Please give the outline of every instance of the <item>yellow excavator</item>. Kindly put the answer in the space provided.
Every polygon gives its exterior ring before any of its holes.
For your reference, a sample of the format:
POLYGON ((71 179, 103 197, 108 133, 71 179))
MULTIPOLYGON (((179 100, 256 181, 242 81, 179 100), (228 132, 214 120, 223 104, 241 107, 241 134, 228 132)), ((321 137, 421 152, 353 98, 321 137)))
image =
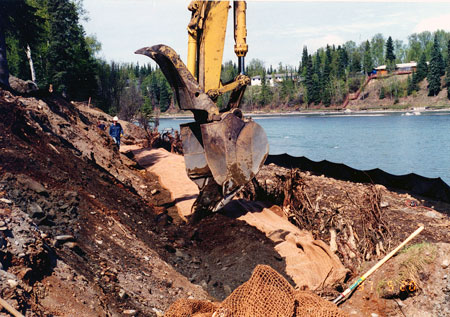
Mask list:
POLYGON ((248 48, 246 41, 246 1, 233 1, 234 15, 234 35, 235 43, 234 50, 238 58, 239 75, 230 82, 221 83, 221 70, 230 1, 192 1, 187 8, 193 13, 188 28, 188 58, 186 66, 175 51, 166 45, 157 45, 140 49, 135 53, 149 56, 158 64, 172 88, 180 109, 193 111, 195 122, 180 125, 181 137, 187 173, 191 180, 195 182, 199 188, 200 192, 193 206, 193 212, 208 211, 217 211, 230 201, 235 194, 256 175, 267 157, 269 150, 267 137, 262 127, 249 118, 244 118, 239 106, 246 87, 250 82, 250 78, 244 74, 245 66, 244 61, 248 48), (218 97, 227 92, 231 92, 227 106, 220 110, 216 104, 218 97))

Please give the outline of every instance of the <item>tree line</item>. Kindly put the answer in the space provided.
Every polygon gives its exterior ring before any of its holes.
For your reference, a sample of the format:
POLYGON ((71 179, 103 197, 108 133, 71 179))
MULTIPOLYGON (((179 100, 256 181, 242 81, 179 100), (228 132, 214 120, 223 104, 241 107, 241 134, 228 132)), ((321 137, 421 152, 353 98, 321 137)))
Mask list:
POLYGON ((136 115, 149 114, 155 106, 163 112, 173 105, 172 90, 159 68, 146 65, 137 65, 104 61, 94 56, 101 50, 101 44, 92 36, 87 36, 80 22, 85 15, 81 1, 61 0, 1 0, 0 5, 0 85, 9 86, 9 73, 24 80, 32 80, 42 89, 50 89, 72 100, 87 100, 91 97, 95 104, 108 113, 118 114, 124 119, 130 119, 136 115))
POLYGON ((367 78, 377 66, 386 65, 386 69, 390 74, 395 70, 396 64, 417 61, 417 68, 404 84, 395 79, 389 80, 382 84, 380 91, 380 98, 391 97, 396 98, 412 94, 419 90, 419 83, 426 78, 428 82, 428 96, 437 96, 443 85, 449 90, 450 75, 447 71, 450 67, 449 55, 450 33, 440 30, 433 33, 427 31, 410 35, 406 44, 399 40, 394 40, 389 36, 386 40, 382 34, 376 34, 372 39, 361 42, 358 46, 354 41, 349 41, 341 45, 326 45, 326 47, 317 49, 314 53, 309 53, 308 48, 304 45, 298 68, 296 69, 297 77, 294 83, 289 81, 279 83, 279 87, 270 88, 273 94, 266 92, 265 79, 266 74, 293 72, 292 68, 280 68, 273 70, 272 66, 266 69, 261 61, 251 62, 248 71, 248 75, 254 75, 255 71, 261 78, 261 87, 256 88, 257 92, 254 104, 261 106, 284 103, 289 105, 290 101, 303 102, 307 106, 313 104, 326 106, 342 104, 348 94, 353 93, 360 89, 367 78), (444 85, 441 82, 441 77, 447 73, 444 85), (288 94, 275 94, 282 90, 288 94), (272 96, 279 97, 272 100, 272 96))
MULTIPOLYGON (((125 119, 151 116, 152 110, 165 111, 174 106, 173 94, 167 81, 159 68, 145 65, 108 62, 95 57, 102 47, 94 36, 86 36, 79 20, 86 17, 81 1, 61 0, 2 0, 0 4, 0 85, 6 86, 9 72, 22 79, 31 79, 44 89, 51 87, 57 92, 73 100, 86 100, 91 97, 94 103, 103 110, 111 114, 118 114, 125 119)), ((436 95, 442 88, 441 78, 446 74, 444 86, 450 89, 449 61, 450 33, 441 30, 433 33, 427 31, 410 35, 406 43, 378 34, 358 45, 353 40, 340 45, 328 45, 310 53, 305 45, 299 56, 298 67, 283 65, 265 67, 264 62, 258 59, 251 60, 246 67, 247 76, 260 75, 262 85, 247 87, 241 106, 248 111, 283 105, 292 106, 302 104, 306 107, 313 104, 326 106, 342 104, 348 94, 357 91, 375 67, 385 64, 388 71, 393 71, 397 63, 418 61, 417 69, 404 84, 391 80, 380 88, 380 98, 391 97, 398 98, 418 91, 420 82, 427 78, 430 97, 436 95), (274 86, 267 84, 267 77, 282 73, 283 79, 274 86)), ((222 81, 227 82, 239 74, 236 64, 230 61, 222 65, 222 81)), ((218 107, 225 107, 228 97, 227 93, 218 99, 218 107)))

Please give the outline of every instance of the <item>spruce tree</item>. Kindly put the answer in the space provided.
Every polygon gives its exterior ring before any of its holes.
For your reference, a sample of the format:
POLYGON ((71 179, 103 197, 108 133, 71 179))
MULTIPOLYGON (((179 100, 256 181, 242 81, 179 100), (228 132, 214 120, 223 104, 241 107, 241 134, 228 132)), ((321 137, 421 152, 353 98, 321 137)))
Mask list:
POLYGON ((16 65, 15 75, 27 79, 31 78, 30 70, 28 67, 28 61, 26 55, 26 49, 31 55, 31 50, 41 38, 43 20, 36 14, 37 9, 24 0, 16 0, 12 1, 0 1, 0 86, 9 87, 9 77, 10 67, 8 64, 7 54, 11 55, 12 51, 7 53, 7 48, 6 43, 8 38, 14 40, 8 44, 10 51, 14 45, 16 49, 14 53, 17 61, 20 65, 16 65))
POLYGON ((345 52, 345 49, 341 48, 341 46, 338 46, 337 51, 338 56, 337 65, 337 77, 340 78, 344 78, 345 76, 345 68, 346 68, 344 52, 345 52))
POLYGON ((329 45, 327 45, 326 50, 325 58, 324 67, 322 78, 322 84, 321 99, 324 105, 327 107, 331 104, 331 72, 332 54, 331 49, 329 45))
POLYGON ((332 62, 331 49, 329 45, 327 45, 326 50, 325 60, 324 64, 323 77, 324 84, 325 83, 329 82, 331 73, 331 64, 332 62))
POLYGON ((381 86, 380 90, 379 99, 384 99, 385 97, 385 90, 384 86, 381 86))
POLYGON ((415 91, 419 91, 419 87, 417 77, 417 72, 415 71, 413 71, 411 79, 411 92, 415 91))
POLYGON ((350 67, 350 72, 355 73, 357 73, 361 71, 361 57, 358 51, 355 51, 352 56, 352 61, 350 67))
POLYGON ((412 74, 413 75, 408 75, 407 82, 407 94, 408 96, 412 94, 414 92, 412 91, 417 91, 419 90, 417 82, 417 73, 413 71, 412 74))
POLYGON ((300 72, 304 77, 306 73, 306 71, 308 60, 308 54, 307 47, 305 46, 303 46, 302 56, 301 63, 301 68, 300 72))
POLYGON ((385 56, 387 70, 390 71, 396 70, 395 69, 395 60, 396 58, 394 52, 393 41, 391 37, 390 35, 386 43, 386 58, 385 56))
POLYGON ((436 33, 435 36, 435 41, 438 48, 438 52, 439 52, 438 56, 438 60, 440 71, 440 76, 444 76, 446 71, 446 66, 447 68, 446 62, 445 62, 442 54, 440 45, 438 39, 438 33, 436 33))
POLYGON ((321 99, 321 95, 323 88, 323 73, 321 69, 322 62, 320 53, 317 51, 314 57, 313 79, 313 100, 315 104, 316 104, 320 103, 321 99))
POLYGON ((307 102, 309 104, 313 102, 314 100, 314 88, 313 75, 314 75, 311 55, 308 55, 308 58, 306 66, 305 82, 307 102))
POLYGON ((95 76, 95 63, 93 59, 90 55, 84 37, 84 32, 82 27, 79 23, 79 18, 77 8, 75 4, 69 0, 54 0, 48 2, 48 11, 50 19, 50 41, 48 58, 50 82, 58 92, 62 93, 75 99, 85 99, 91 95, 96 89, 95 76))
POLYGON ((411 95, 411 94, 413 90, 412 85, 413 81, 412 80, 411 75, 408 75, 407 80, 407 94, 408 96, 411 95))
POLYGON ((447 58, 446 73, 446 77, 447 95, 448 99, 450 99, 450 41, 449 39, 447 46, 447 53, 448 51, 447 58))
POLYGON ((423 52, 420 57, 420 59, 417 65, 416 78, 417 79, 416 82, 417 84, 427 77, 428 73, 428 65, 427 65, 425 52, 423 52))
POLYGON ((429 88, 428 96, 436 96, 441 89, 441 60, 442 56, 440 50, 439 44, 437 40, 437 36, 435 36, 432 50, 431 55, 430 67, 427 78, 428 82, 428 90, 429 88))
POLYGON ((372 72, 373 68, 373 62, 370 45, 370 42, 367 40, 365 44, 364 54, 363 63, 363 68, 365 73, 368 74, 372 72))
POLYGON ((258 97, 258 99, 260 106, 264 106, 271 102, 271 94, 270 89, 271 88, 267 87, 266 78, 266 72, 265 68, 262 69, 261 78, 261 88, 260 93, 258 97))

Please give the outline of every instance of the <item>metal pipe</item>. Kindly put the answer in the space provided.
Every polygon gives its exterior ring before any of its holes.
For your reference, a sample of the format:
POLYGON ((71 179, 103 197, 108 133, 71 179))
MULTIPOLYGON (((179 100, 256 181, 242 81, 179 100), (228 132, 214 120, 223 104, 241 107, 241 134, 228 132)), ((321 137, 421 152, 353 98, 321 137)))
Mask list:
POLYGON ((243 56, 239 57, 238 58, 238 67, 240 74, 245 74, 245 57, 243 56))
POLYGON ((239 69, 240 74, 245 74, 245 66, 244 59, 248 51, 248 46, 246 42, 247 31, 246 26, 246 1, 234 1, 234 25, 235 23, 234 32, 234 36, 235 42, 234 51, 238 57, 239 69))
POLYGON ((197 79, 197 41, 195 36, 189 32, 188 35, 188 54, 187 67, 188 69, 194 77, 195 78, 197 79))

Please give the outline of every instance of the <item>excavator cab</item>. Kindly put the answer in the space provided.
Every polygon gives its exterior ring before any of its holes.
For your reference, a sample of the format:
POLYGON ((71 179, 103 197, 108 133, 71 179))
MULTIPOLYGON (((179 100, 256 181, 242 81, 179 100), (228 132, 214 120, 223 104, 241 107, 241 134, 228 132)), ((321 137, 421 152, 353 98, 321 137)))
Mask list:
POLYGON ((220 78, 228 14, 230 7, 229 1, 192 1, 187 8, 193 13, 188 28, 188 65, 186 66, 175 51, 166 45, 158 45, 140 49, 135 53, 146 55, 155 60, 166 77, 173 90, 180 109, 192 111, 195 121, 180 126, 181 137, 187 173, 191 180, 195 182, 199 188, 200 192, 193 206, 193 213, 204 211, 217 211, 230 201, 237 192, 256 175, 266 159, 269 149, 267 137, 262 127, 250 118, 244 118, 239 106, 246 87, 251 81, 244 73, 244 59, 247 52, 245 19, 246 5, 245 1, 234 1, 235 52, 238 57, 240 74, 230 83, 222 83, 220 78), (216 103, 218 96, 230 91, 230 97, 226 107, 220 111, 216 103))

